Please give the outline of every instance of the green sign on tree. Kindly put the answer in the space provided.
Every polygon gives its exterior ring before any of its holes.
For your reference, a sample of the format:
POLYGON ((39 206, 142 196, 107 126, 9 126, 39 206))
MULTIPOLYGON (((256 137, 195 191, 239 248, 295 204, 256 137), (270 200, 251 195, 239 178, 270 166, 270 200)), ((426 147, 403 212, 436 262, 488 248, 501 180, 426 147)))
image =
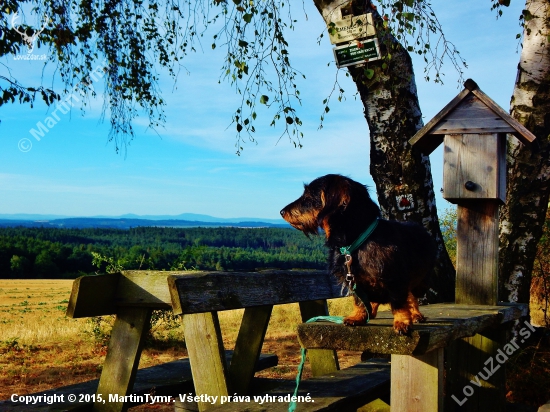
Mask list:
POLYGON ((381 59, 378 41, 375 37, 374 39, 359 41, 353 41, 346 45, 335 47, 333 50, 337 66, 340 68, 353 65, 361 64, 370 61, 381 59))

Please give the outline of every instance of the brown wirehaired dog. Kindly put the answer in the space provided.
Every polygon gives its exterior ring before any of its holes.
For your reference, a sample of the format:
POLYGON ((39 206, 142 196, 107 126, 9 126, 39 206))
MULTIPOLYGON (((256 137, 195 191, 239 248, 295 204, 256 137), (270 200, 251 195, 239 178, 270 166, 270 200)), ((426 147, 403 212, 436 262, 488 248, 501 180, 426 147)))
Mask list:
POLYGON ((436 253, 435 244, 426 230, 417 223, 391 221, 380 219, 380 209, 372 200, 365 186, 341 175, 329 174, 304 185, 304 192, 302 196, 282 209, 280 213, 285 220, 308 236, 312 234, 318 234, 318 228, 323 229, 326 237, 326 244, 330 250, 328 261, 330 270, 342 283, 346 282, 347 268, 345 264, 345 257, 340 251, 341 247, 351 245, 367 228, 374 220, 379 219, 378 225, 367 239, 351 256, 350 270, 358 287, 366 293, 371 303, 371 308, 367 308, 355 295, 354 312, 343 319, 346 325, 362 325, 366 323, 368 309, 371 318, 375 318, 379 304, 390 303, 394 318, 393 327, 398 334, 409 334, 413 322, 422 322, 426 319, 419 311, 417 298, 423 295, 427 288, 424 281, 433 270, 436 253))

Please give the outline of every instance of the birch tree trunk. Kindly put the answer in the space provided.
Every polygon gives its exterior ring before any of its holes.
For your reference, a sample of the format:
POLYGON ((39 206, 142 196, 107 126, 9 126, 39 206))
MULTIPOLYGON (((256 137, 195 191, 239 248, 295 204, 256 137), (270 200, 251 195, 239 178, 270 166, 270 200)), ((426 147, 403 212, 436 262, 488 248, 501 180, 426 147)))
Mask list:
POLYGON ((508 160, 509 164, 508 175, 507 202, 501 210, 499 267, 499 300, 514 302, 529 302, 531 275, 538 242, 541 237, 549 200, 550 156, 549 136, 550 132, 550 36, 550 2, 546 0, 527 0, 523 14, 525 19, 523 46, 519 64, 515 87, 511 102, 511 115, 537 136, 538 150, 532 150, 519 143, 513 137, 509 141, 508 160))
MULTIPOLYGON (((455 272, 445 247, 438 221, 429 157, 413 150, 407 142, 423 125, 411 60, 409 54, 390 33, 384 32, 382 19, 370 2, 352 2, 354 16, 372 12, 383 56, 391 53, 391 58, 367 63, 365 67, 351 66, 349 71, 357 87, 364 106, 364 112, 370 132, 370 171, 376 185, 379 203, 384 217, 390 219, 415 221, 421 223, 430 231, 438 246, 438 255, 435 277, 432 288, 436 293, 427 296, 429 302, 454 301, 455 272)), ((340 17, 337 8, 346 3, 341 0, 314 0, 316 6, 328 24, 340 17)))

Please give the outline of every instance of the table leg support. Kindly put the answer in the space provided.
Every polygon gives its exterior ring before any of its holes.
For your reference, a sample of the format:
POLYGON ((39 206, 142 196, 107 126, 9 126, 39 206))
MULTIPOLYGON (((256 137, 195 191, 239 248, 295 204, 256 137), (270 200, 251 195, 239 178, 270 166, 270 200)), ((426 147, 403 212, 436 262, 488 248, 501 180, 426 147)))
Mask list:
POLYGON ((243 318, 237 339, 229 371, 230 380, 233 391, 240 395, 247 395, 255 372, 255 366, 259 358, 268 325, 272 311, 273 305, 267 305, 258 307, 246 308, 244 312, 243 318))
POLYGON ((128 407, 127 402, 124 402, 124 396, 131 394, 145 336, 148 330, 152 310, 148 308, 119 308, 112 331, 107 354, 98 387, 97 394, 102 396, 102 402, 95 402, 93 412, 115 412, 126 411, 128 407), (118 396, 119 401, 111 402, 109 394, 118 396))
MULTIPOLYGON (((309 349, 308 354, 313 376, 320 376, 340 370, 336 351, 329 349, 309 349)), ((300 302, 299 305, 301 313, 302 321, 305 322, 310 319, 317 316, 326 316, 329 314, 326 300, 318 300, 314 301, 310 301, 300 302)))
POLYGON ((392 412, 412 412, 443 411, 443 378, 444 364, 443 349, 436 349, 426 354, 417 356, 401 355, 391 355, 391 399, 390 403, 392 412))
MULTIPOLYGON (((196 394, 206 394, 210 396, 228 396, 229 392, 227 376, 227 368, 225 360, 225 353, 217 312, 206 312, 208 313, 189 314, 183 316, 184 333, 196 394)), ((198 402, 199 411, 203 411, 214 406, 212 403, 204 402, 198 402)))

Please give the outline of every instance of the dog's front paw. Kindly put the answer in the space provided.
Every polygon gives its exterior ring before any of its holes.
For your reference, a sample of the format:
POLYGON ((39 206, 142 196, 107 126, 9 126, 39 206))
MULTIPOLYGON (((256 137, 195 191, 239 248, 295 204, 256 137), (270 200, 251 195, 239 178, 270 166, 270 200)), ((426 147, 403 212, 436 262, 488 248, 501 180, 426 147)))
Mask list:
POLYGON ((413 313, 412 316, 413 323, 422 323, 426 322, 427 318, 420 313, 419 312, 417 313, 413 313))
POLYGON ((409 322, 407 321, 394 321, 393 326, 395 332, 399 335, 410 335, 412 328, 409 322))
POLYGON ((344 325, 351 326, 356 326, 365 325, 366 323, 366 317, 356 316, 351 315, 344 318, 343 321, 344 325))

